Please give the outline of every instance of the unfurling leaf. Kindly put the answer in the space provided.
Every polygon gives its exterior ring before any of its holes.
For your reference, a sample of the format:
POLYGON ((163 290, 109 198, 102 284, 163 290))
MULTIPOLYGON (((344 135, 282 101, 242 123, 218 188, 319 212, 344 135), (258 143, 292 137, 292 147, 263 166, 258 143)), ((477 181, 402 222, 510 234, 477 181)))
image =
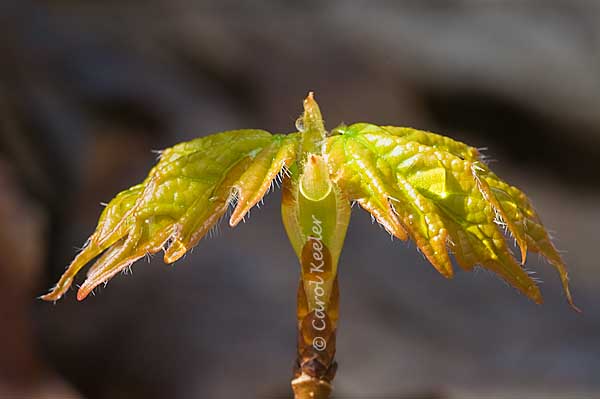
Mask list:
MULTIPOLYGON (((320 252, 314 256, 333 256, 325 291, 327 297, 336 277, 337 259, 341 250, 349 216, 349 201, 355 201, 366 210, 392 235, 402 240, 410 237, 434 267, 445 277, 453 277, 451 253, 462 268, 469 270, 478 265, 493 271, 536 303, 543 302, 539 289, 523 268, 528 250, 539 253, 550 261, 559 273, 568 302, 577 310, 569 292, 567 272, 563 261, 526 196, 518 189, 502 181, 483 163, 477 150, 465 144, 437 134, 407 128, 359 123, 325 132, 318 107, 311 94, 305 101, 305 112, 298 125, 300 132, 286 135, 274 135, 261 130, 239 130, 220 133, 177 145, 165 151, 144 182, 117 195, 102 213, 96 230, 52 291, 41 298, 56 301, 66 292, 78 270, 98 256, 77 296, 81 301, 95 287, 146 255, 165 249, 164 261, 168 263, 176 261, 195 245, 223 215, 231 203, 236 203, 229 224, 234 227, 264 195, 280 172, 286 171, 282 212, 286 229, 301 263, 307 243, 311 238, 311 223, 323 223, 322 237, 314 245, 320 252), (521 250, 521 264, 513 257, 504 232, 512 234, 521 250)), ((316 307, 314 298, 309 298, 312 307, 316 307)))
POLYGON ((81 301, 96 287, 144 256, 165 250, 164 260, 168 263, 176 261, 198 242, 223 215, 232 201, 237 198, 237 207, 232 214, 231 225, 237 224, 248 210, 260 200, 279 171, 294 161, 298 135, 273 135, 263 130, 239 130, 225 132, 193 140, 173 147, 162 152, 159 163, 152 169, 144 182, 117 195, 107 206, 101 216, 95 232, 61 278, 55 288, 41 299, 53 301, 59 299, 71 285, 74 277, 83 266, 101 254, 89 271, 87 278, 79 290, 77 297, 81 301))
POLYGON ((492 270, 535 302, 541 304, 542 298, 538 287, 512 255, 500 227, 505 225, 520 247, 523 264, 528 249, 546 257, 559 272, 568 301, 576 311, 568 286, 568 277, 564 263, 549 238, 530 202, 522 192, 499 179, 481 160, 477 150, 464 144, 436 134, 405 128, 360 123, 337 129, 338 135, 329 138, 330 168, 336 182, 348 196, 366 209, 393 235, 403 239, 405 230, 436 269, 446 277, 452 277, 452 266, 448 255, 450 249, 461 267, 469 271, 476 265, 492 270))

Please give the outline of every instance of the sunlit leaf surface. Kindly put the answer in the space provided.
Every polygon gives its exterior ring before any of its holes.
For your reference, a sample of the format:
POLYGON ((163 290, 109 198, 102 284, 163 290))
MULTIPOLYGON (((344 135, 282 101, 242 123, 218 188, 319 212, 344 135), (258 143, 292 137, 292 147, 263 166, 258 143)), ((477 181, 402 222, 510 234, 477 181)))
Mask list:
MULTIPOLYGON (((96 287, 147 254, 165 250, 164 260, 168 263, 176 261, 195 245, 223 215, 231 204, 236 204, 229 223, 234 227, 255 204, 261 200, 279 174, 286 179, 283 214, 288 234, 299 257, 309 237, 300 226, 302 217, 310 223, 310 216, 294 209, 303 186, 317 193, 323 188, 324 196, 319 201, 339 215, 328 220, 328 210, 319 217, 325 221, 324 248, 333 251, 333 278, 347 223, 346 206, 353 200, 370 213, 392 235, 402 240, 411 238, 434 267, 445 277, 453 277, 451 254, 462 268, 470 270, 477 265, 493 271, 536 303, 543 302, 539 288, 524 269, 527 251, 537 252, 549 260, 559 273, 567 299, 573 307, 565 265, 528 199, 520 190, 504 182, 488 168, 475 148, 440 135, 408 128, 359 123, 336 128, 322 141, 309 130, 286 135, 274 135, 261 130, 236 130, 203 137, 165 150, 145 181, 117 195, 102 213, 96 230, 52 291, 41 298, 56 301, 67 291, 77 273, 85 265, 97 257, 77 295, 81 301, 96 287), (520 249, 520 262, 513 256, 507 240, 512 235, 520 249), (329 182, 333 183, 331 194, 327 191, 329 182), (314 164, 310 172, 304 170, 314 164)), ((323 124, 317 112, 315 121, 306 117, 307 123, 323 124)))
POLYGON ((436 269, 447 278, 453 275, 449 252, 453 253, 459 265, 468 270, 480 265, 495 272, 534 301, 541 304, 542 298, 538 287, 512 255, 503 232, 504 227, 515 239, 520 248, 524 264, 527 250, 541 253, 559 271, 568 301, 573 305, 568 286, 568 278, 563 261, 551 242, 531 204, 521 191, 501 180, 481 161, 477 150, 464 144, 439 135, 412 129, 360 123, 337 129, 340 134, 329 138, 330 166, 334 179, 343 190, 372 214, 392 234, 404 240, 404 229, 436 269))
POLYGON ((89 262, 101 254, 88 272, 87 279, 80 288, 77 297, 82 300, 96 287, 147 254, 152 254, 165 249, 164 259, 168 264, 176 261, 198 242, 223 215, 230 203, 238 201, 231 219, 232 226, 237 224, 248 210, 258 202, 269 188, 272 180, 283 167, 295 160, 295 151, 298 135, 273 135, 263 130, 236 130, 217 134, 180 144, 162 152, 159 163, 152 169, 144 182, 117 195, 106 207, 93 234, 52 291, 41 298, 47 300, 57 300, 66 292, 78 271, 89 262))

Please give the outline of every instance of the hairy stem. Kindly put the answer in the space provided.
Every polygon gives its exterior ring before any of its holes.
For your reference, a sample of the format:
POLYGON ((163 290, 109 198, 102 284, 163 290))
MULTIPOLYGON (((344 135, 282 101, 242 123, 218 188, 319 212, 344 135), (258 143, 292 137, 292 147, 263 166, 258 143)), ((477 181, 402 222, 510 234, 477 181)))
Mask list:
POLYGON ((339 294, 338 281, 336 276, 327 309, 323 312, 316 310, 310 311, 303 280, 299 284, 297 298, 297 315, 298 329, 297 358, 294 368, 294 377, 291 383, 295 399, 326 399, 330 397, 333 388, 332 384, 337 368, 337 363, 334 359, 336 348, 336 329, 339 307, 339 294))

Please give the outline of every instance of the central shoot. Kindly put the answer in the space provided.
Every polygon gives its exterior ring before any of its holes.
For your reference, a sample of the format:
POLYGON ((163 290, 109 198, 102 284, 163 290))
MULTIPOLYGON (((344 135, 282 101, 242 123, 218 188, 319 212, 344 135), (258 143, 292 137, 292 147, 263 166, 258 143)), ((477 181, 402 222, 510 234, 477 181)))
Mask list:
POLYGON ((297 126, 301 134, 299 162, 290 168, 290 177, 283 182, 282 217, 287 234, 301 264, 301 278, 298 289, 297 306, 298 337, 297 358, 292 386, 297 397, 317 397, 327 398, 331 390, 331 382, 336 372, 335 353, 335 336, 338 317, 338 298, 337 267, 350 217, 349 201, 331 180, 325 149, 327 135, 319 108, 311 92, 304 101, 304 114, 298 119, 297 126))

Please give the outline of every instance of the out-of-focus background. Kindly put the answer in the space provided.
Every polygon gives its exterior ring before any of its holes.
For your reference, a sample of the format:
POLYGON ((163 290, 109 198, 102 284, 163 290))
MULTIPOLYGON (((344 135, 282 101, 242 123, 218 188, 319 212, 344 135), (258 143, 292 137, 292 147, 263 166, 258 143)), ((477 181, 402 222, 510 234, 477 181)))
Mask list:
POLYGON ((528 268, 538 271, 546 304, 535 306, 488 272, 458 273, 451 282, 438 275, 411 244, 394 241, 363 212, 355 208, 340 266, 341 320, 339 325, 337 395, 341 398, 485 398, 590 398, 600 394, 600 270, 598 263, 600 212, 600 3, 592 1, 347 1, 258 2, 169 0, 123 1, 59 1, 3 0, 0 9, 0 398, 88 398, 92 399, 286 397, 295 351, 295 293, 299 271, 279 218, 279 193, 270 194, 248 222, 231 231, 224 222, 218 237, 206 240, 175 266, 165 266, 160 256, 133 266, 133 277, 120 275, 81 304, 72 292, 55 305, 34 299, 52 285, 93 230, 103 202, 142 179, 156 159, 151 151, 199 136, 230 129, 257 127, 276 132, 292 132, 305 94, 314 89, 329 128, 343 122, 367 121, 433 130, 487 149, 495 171, 510 182, 526 189, 570 266, 574 298, 585 313, 576 315, 565 303, 556 272, 536 255, 529 257, 528 268))

